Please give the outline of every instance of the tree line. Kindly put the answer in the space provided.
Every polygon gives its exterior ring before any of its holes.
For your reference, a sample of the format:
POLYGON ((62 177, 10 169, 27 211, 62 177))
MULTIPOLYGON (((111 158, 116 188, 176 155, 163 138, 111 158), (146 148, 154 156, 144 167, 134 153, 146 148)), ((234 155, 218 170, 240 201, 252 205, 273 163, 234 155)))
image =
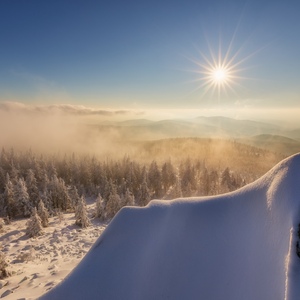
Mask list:
POLYGON ((17 152, 12 149, 7 150, 3 148, 0 155, 0 216, 12 219, 32 216, 34 209, 42 211, 41 206, 45 208, 49 215, 55 215, 61 212, 75 212, 76 221, 79 225, 88 224, 84 215, 86 198, 95 199, 96 205, 95 215, 103 219, 111 219, 121 207, 128 205, 146 206, 151 199, 171 199, 181 197, 212 195, 232 191, 246 184, 246 180, 239 174, 232 172, 228 167, 222 170, 213 168, 206 165, 205 160, 187 159, 175 164, 170 160, 158 164, 154 159, 151 163, 145 164, 126 156, 119 160, 107 159, 101 160, 93 156, 59 155, 39 155, 30 150, 23 152, 17 152))

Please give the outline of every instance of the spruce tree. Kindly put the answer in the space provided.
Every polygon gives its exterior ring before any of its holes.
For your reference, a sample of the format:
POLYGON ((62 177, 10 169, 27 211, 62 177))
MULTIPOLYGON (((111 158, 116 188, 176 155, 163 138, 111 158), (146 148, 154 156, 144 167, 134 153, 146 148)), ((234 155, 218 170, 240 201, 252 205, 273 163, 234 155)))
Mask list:
POLYGON ((4 192, 5 188, 6 181, 5 172, 3 168, 2 168, 0 164, 0 194, 2 194, 4 192))
POLYGON ((144 179, 140 187, 138 200, 138 204, 141 206, 146 206, 149 202, 151 198, 151 195, 147 184, 146 177, 144 177, 144 179))
POLYGON ((42 235, 43 231, 42 226, 42 222, 40 217, 38 216, 36 207, 35 209, 34 207, 31 217, 27 223, 27 225, 26 232, 29 237, 35 237, 41 235, 42 235))
POLYGON ((171 196, 173 199, 176 198, 180 198, 182 197, 181 182, 179 175, 176 178, 176 180, 174 186, 172 187, 171 196))
POLYGON ((23 178, 19 178, 19 179, 14 189, 15 200, 17 204, 18 209, 17 216, 29 217, 31 215, 32 207, 33 207, 29 201, 29 196, 27 190, 26 184, 23 178))
POLYGON ((135 204, 135 202, 134 195, 130 192, 128 188, 127 189, 124 196, 124 206, 134 206, 135 204))
POLYGON ((88 227, 90 224, 89 217, 88 219, 86 204, 84 199, 82 195, 75 209, 75 224, 80 226, 84 228, 88 227))
POLYGON ((70 195, 71 203, 72 208, 75 209, 80 200, 80 195, 79 197, 78 191, 76 187, 77 186, 74 186, 71 191, 70 195))
POLYGON ((161 173, 157 165, 156 161, 152 161, 149 168, 148 177, 149 185, 148 185, 154 196, 154 197, 158 198, 161 197, 162 193, 162 178, 161 173))
POLYGON ((9 174, 7 173, 6 179, 5 190, 3 195, 4 211, 4 215, 8 215, 10 217, 8 218, 13 218, 17 215, 18 211, 18 209, 14 194, 14 188, 12 182, 11 182, 9 174))
POLYGON ((108 201, 106 205, 106 213, 108 218, 113 218, 116 213, 118 212, 121 207, 121 199, 117 192, 115 185, 113 185, 112 188, 112 190, 109 196, 108 201))
POLYGON ((42 226, 44 227, 48 227, 49 223, 49 214, 47 210, 44 205, 43 201, 40 199, 38 206, 38 210, 37 211, 39 216, 41 220, 42 226))
POLYGON ((106 216, 105 211, 104 203, 103 198, 102 198, 100 193, 99 193, 97 198, 96 200, 96 204, 95 217, 101 219, 99 220, 104 220, 106 216))
POLYGON ((163 164, 161 173, 162 179, 162 183, 164 191, 164 193, 167 193, 170 188, 170 187, 174 185, 176 181, 176 174, 173 166, 170 160, 163 164))
POLYGON ((39 191, 37 186, 37 182, 36 178, 32 169, 29 169, 26 176, 26 181, 27 191, 29 196, 30 204, 31 202, 32 206, 37 207, 37 206, 39 202, 39 191))
POLYGON ((67 188, 63 179, 56 176, 55 175, 49 183, 48 192, 49 190, 49 198, 51 202, 51 206, 55 209, 59 209, 63 211, 65 211, 70 208, 71 208, 71 201, 67 188))

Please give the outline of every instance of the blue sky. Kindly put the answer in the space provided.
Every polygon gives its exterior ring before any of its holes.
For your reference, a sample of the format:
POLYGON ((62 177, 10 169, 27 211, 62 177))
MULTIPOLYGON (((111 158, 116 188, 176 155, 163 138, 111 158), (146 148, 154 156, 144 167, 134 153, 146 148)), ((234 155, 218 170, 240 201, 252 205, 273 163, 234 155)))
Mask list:
POLYGON ((295 0, 279 1, 263 1, 259 0, 247 1, 230 0, 194 1, 99 1, 55 0, 51 1, 31 0, 1 0, 0 5, 0 101, 11 101, 29 104, 69 104, 90 106, 100 108, 127 109, 204 109, 216 107, 229 109, 239 108, 294 108, 300 106, 300 62, 299 58, 300 48, 300 2, 295 0), (203 75, 194 73, 202 69, 192 61, 203 62, 202 53, 210 59, 209 46, 216 55, 220 46, 223 57, 230 44, 232 40, 230 57, 237 53, 235 62, 241 61, 239 76, 231 86, 234 91, 230 89, 224 90, 218 95, 210 90, 206 95, 197 80, 203 75))

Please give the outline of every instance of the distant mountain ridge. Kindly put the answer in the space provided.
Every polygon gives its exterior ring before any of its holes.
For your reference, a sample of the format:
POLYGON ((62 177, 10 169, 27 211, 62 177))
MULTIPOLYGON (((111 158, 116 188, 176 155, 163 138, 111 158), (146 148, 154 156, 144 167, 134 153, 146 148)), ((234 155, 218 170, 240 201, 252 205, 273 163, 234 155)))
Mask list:
POLYGON ((234 138, 253 138, 251 137, 267 134, 277 136, 283 136, 300 141, 300 129, 287 130, 277 125, 261 122, 249 120, 240 120, 221 116, 207 117, 200 116, 192 119, 169 119, 157 121, 153 121, 146 119, 135 119, 119 122, 102 123, 94 126, 102 130, 108 130, 112 128, 116 130, 120 131, 121 135, 133 139, 155 139, 181 137, 201 137, 234 138))

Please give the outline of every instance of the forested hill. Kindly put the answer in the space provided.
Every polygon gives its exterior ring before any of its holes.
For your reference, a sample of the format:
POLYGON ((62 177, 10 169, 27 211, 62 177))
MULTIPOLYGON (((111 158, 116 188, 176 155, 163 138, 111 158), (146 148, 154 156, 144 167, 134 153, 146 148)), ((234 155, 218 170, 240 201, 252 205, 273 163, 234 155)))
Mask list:
POLYGON ((183 196, 188 197, 193 196, 214 195, 235 190, 255 180, 280 160, 282 156, 261 149, 230 141, 206 139, 169 139, 157 141, 138 143, 132 146, 132 156, 124 155, 123 158, 67 155, 41 155, 31 151, 19 152, 12 149, 2 149, 0 156, 0 216, 10 218, 29 217, 33 208, 42 200, 50 215, 54 215, 60 212, 75 211, 81 197, 92 199, 100 198, 99 214, 103 218, 112 218, 123 205, 133 205, 144 206, 152 199, 158 198, 167 200, 183 196))

